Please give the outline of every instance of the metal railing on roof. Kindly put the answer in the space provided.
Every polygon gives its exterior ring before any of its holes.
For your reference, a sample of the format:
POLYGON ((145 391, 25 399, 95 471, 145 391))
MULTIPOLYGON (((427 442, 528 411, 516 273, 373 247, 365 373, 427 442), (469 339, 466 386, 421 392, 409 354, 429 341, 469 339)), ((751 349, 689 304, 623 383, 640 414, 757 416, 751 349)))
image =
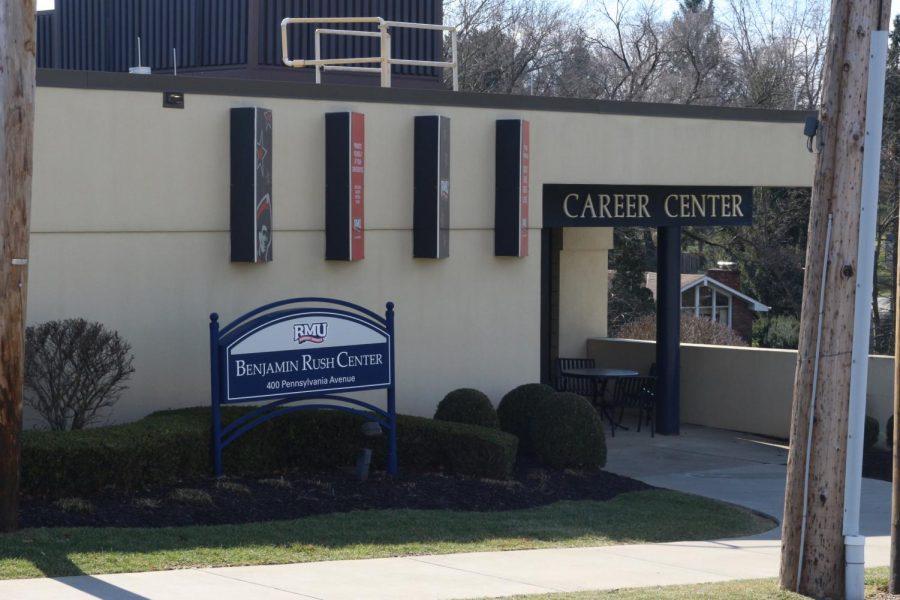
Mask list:
POLYGON ((316 75, 316 83, 321 83, 322 71, 336 71, 372 73, 381 73, 381 87, 391 87, 391 65, 402 65, 452 69, 452 82, 454 91, 458 91, 457 32, 455 26, 394 21, 387 21, 379 17, 307 17, 303 18, 284 18, 281 23, 282 45, 282 61, 286 66, 296 68, 314 67, 316 75), (451 48, 451 61, 434 61, 392 58, 390 28, 400 28, 445 31, 450 32, 451 48), (287 28, 290 24, 376 24, 379 31, 367 31, 321 28, 315 29, 314 52, 314 59, 290 59, 287 28), (380 51, 379 56, 335 58, 321 58, 321 39, 323 35, 370 37, 380 39, 380 51), (364 64, 378 64, 379 66, 358 66, 364 64))

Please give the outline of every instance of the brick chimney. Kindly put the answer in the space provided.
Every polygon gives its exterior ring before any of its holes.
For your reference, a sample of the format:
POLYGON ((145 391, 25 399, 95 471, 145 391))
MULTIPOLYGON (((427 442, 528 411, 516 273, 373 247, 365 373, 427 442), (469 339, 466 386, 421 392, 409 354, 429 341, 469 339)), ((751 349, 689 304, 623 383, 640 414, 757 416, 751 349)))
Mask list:
POLYGON ((708 269, 706 273, 708 277, 720 282, 733 289, 739 291, 741 290, 740 273, 738 270, 734 270, 719 268, 714 269, 708 269))
MULTIPOLYGON (((753 322, 756 316, 747 303, 739 299, 735 299, 732 308, 732 317, 731 328, 748 342, 751 338, 753 322)), ((725 265, 721 265, 719 268, 707 270, 706 274, 709 278, 717 281, 737 291, 741 290, 740 272, 736 268, 732 269, 725 265)))

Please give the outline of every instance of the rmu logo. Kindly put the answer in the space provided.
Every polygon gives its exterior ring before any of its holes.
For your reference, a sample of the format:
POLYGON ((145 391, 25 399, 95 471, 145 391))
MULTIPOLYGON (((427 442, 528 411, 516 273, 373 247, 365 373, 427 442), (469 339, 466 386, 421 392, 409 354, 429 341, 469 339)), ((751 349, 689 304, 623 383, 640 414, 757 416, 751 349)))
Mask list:
POLYGON ((294 325, 294 339, 298 344, 302 344, 308 342, 319 344, 324 342, 327 336, 327 322, 319 322, 317 323, 302 323, 294 325))

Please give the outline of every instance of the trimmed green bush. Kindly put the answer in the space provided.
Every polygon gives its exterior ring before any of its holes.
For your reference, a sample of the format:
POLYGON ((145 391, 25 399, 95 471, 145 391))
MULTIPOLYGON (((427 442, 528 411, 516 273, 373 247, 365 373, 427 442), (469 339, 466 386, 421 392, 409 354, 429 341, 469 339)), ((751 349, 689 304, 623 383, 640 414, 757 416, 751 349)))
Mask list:
POLYGON ((434 420, 468 424, 497 429, 500 427, 497 413, 488 397, 479 390, 468 388, 461 388, 452 391, 445 396, 438 406, 434 416, 434 420))
MULTIPOLYGON (((159 412, 133 423, 77 431, 28 431, 23 434, 22 461, 22 489, 24 494, 54 498, 93 494, 109 488, 136 493, 151 486, 211 475, 210 456, 210 415, 207 407, 159 412)), ((362 447, 372 447, 375 467, 383 468, 386 463, 386 439, 366 440, 361 433, 362 417, 335 411, 301 411, 267 422, 248 433, 224 450, 223 458, 226 473, 230 475, 272 475, 288 469, 334 469, 352 465, 362 447)), ((504 432, 475 426, 401 415, 398 419, 398 450, 401 471, 439 470, 468 476, 501 479, 510 477, 515 462, 518 439, 504 432)), ((230 421, 247 412, 250 408, 229 407, 223 410, 223 420, 230 421)))
POLYGON ((533 445, 530 438, 530 423, 537 405, 556 393, 554 389, 546 384, 531 383, 519 386, 507 393, 502 399, 497 408, 497 413, 501 429, 518 437, 519 441, 519 453, 532 452, 533 445))
POLYGON ((535 454, 542 463, 555 468, 578 467, 604 467, 606 458, 606 447, 602 424, 599 416, 588 400, 579 395, 571 393, 557 393, 536 406, 530 423, 529 436, 533 444, 535 454))
POLYGON ((873 417, 867 416, 865 417, 864 438, 864 450, 867 451, 871 450, 878 442, 880 427, 878 421, 873 417))

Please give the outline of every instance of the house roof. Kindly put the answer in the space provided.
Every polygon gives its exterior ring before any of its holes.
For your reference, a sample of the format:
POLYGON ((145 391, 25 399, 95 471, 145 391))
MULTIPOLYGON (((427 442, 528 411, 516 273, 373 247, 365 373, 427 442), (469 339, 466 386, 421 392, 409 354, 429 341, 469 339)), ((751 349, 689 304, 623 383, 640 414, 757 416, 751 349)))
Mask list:
MULTIPOLYGON (((749 305, 752 310, 759 312, 766 312, 770 310, 770 307, 755 299, 713 278, 706 274, 681 274, 681 293, 699 286, 716 288, 723 292, 728 294, 745 302, 749 305)), ((653 272, 645 272, 645 285, 651 292, 656 299, 657 281, 657 273, 653 272)))

